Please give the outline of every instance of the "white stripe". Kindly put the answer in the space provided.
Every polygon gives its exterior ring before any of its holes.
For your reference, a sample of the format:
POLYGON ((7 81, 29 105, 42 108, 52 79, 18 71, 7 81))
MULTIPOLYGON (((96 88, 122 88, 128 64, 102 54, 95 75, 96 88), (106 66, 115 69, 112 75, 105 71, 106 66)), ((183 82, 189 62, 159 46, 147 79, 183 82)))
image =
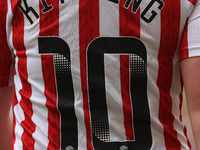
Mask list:
POLYGON ((59 19, 59 33, 60 37, 64 39, 67 43, 69 45, 71 57, 71 66, 72 76, 74 88, 75 96, 75 111, 78 123, 78 149, 87 149, 86 132, 84 116, 83 105, 83 99, 81 85, 80 71, 80 67, 79 40, 79 1, 69 0, 65 2, 65 4, 60 5, 60 16, 66 16, 59 19), (63 23, 66 22, 66 19, 68 23, 63 23))
POLYGON ((107 0, 99 0, 99 6, 100 28, 100 36, 119 36, 119 5, 115 4, 114 3, 107 0))
POLYGON ((25 120, 24 112, 19 104, 21 99, 21 94, 20 96, 19 92, 22 88, 21 80, 19 76, 18 69, 18 57, 16 57, 15 59, 16 65, 15 63, 16 75, 14 76, 15 86, 16 95, 18 103, 18 104, 14 106, 13 110, 14 112, 16 123, 16 125, 14 129, 14 133, 16 138, 14 145, 14 149, 22 149, 23 144, 21 140, 21 137, 24 131, 24 129, 20 126, 21 122, 25 120))
MULTIPOLYGON (((34 132, 32 136, 35 141, 34 149, 43 149, 43 150, 47 149, 48 143, 49 143, 48 136, 48 111, 45 104, 46 104, 46 98, 44 94, 44 88, 45 90, 42 72, 41 59, 40 55, 38 53, 38 41, 37 43, 40 28, 39 25, 39 19, 37 19, 33 16, 32 18, 35 18, 34 23, 32 24, 27 20, 25 16, 24 17, 24 21, 25 25, 24 30, 24 40, 26 51, 27 61, 27 65, 28 81, 31 85, 32 93, 30 100, 32 103, 33 115, 31 119, 36 126, 35 132, 34 132)), ((34 6, 34 10, 39 14, 39 1, 29 1, 27 5, 34 6)))
MULTIPOLYGON (((161 32, 161 17, 159 12, 152 22, 148 24, 142 20, 141 21, 141 39, 145 45, 147 50, 147 75, 148 73, 147 90, 148 98, 150 110, 151 122, 151 127, 152 135, 153 139, 152 150, 156 149, 160 149, 165 150, 165 146, 164 135, 162 134, 164 131, 162 124, 159 121, 159 98, 160 100, 159 90, 156 84, 157 83, 158 71, 159 66, 157 58, 159 50, 160 45, 159 41, 161 32)), ((140 7, 140 12, 142 12, 148 4, 150 0, 146 1, 142 1, 140 7)), ((156 7, 158 6, 152 6, 157 8, 152 8, 155 10, 159 9, 156 7)))
POLYGON ((106 93, 107 104, 108 112, 109 123, 110 135, 110 142, 118 141, 125 141, 126 139, 124 123, 123 105, 122 103, 120 75, 120 55, 114 54, 113 55, 109 54, 105 54, 104 57, 105 73, 106 93))
MULTIPOLYGON (((14 131, 16 138, 16 140, 14 144, 14 149, 22 149, 22 146, 23 144, 21 140, 21 137, 24 131, 20 124, 21 124, 21 122, 25 120, 24 113, 24 112, 19 104, 21 100, 21 94, 20 96, 19 92, 22 88, 22 85, 21 80, 19 76, 18 69, 18 57, 16 56, 15 60, 16 64, 15 62, 16 75, 14 77, 15 86, 16 96, 18 103, 14 108, 13 108, 16 121, 16 125, 14 131)), ((15 51, 16 53, 16 50, 15 51)))
POLYGON ((23 135, 24 130, 21 126, 20 124, 25 118, 24 113, 20 105, 19 106, 19 102, 16 106, 15 104, 14 110, 13 108, 15 115, 16 122, 15 131, 14 129, 16 140, 14 145, 14 149, 18 150, 19 148, 19 150, 23 149, 22 146, 23 145, 21 139, 22 133, 23 135))
MULTIPOLYGON (((20 103, 21 98, 21 94, 20 96, 19 92, 22 88, 21 80, 19 76, 18 69, 18 57, 16 57, 15 60, 16 64, 15 62, 16 75, 14 76, 15 86, 16 97, 18 102, 14 107, 13 109, 15 117, 16 123, 14 130, 14 132, 16 139, 13 147, 17 150, 18 149, 23 149, 23 144, 21 140, 22 135, 24 131, 24 130, 20 124, 21 124, 21 122, 25 120, 24 112, 21 107, 19 103, 20 103)), ((16 50, 14 51, 15 53, 16 55, 16 50)))
MULTIPOLYGON (((105 78, 105 82, 106 94, 108 113, 109 124, 110 134, 110 140, 111 142, 118 141, 126 141, 126 137, 124 123, 124 117, 122 99, 121 93, 120 72, 120 59, 119 55, 104 54, 105 78)), ((101 37, 112 36, 119 36, 119 5, 113 3, 109 1, 105 1, 101 0, 99 1, 100 13, 100 35, 101 37)))

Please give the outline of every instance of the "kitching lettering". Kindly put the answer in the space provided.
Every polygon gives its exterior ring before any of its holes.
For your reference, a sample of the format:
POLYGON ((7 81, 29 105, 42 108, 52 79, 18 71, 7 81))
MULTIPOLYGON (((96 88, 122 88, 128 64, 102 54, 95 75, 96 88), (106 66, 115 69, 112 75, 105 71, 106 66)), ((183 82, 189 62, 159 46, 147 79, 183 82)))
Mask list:
MULTIPOLYGON (((149 4, 147 6, 143 11, 140 16, 146 23, 151 23, 155 17, 156 17, 159 12, 157 11, 161 11, 164 6, 164 2, 161 0, 151 0, 149 4), (157 10, 154 10, 153 7, 154 5, 158 6, 157 10), (148 16, 146 15, 150 13, 152 15, 148 15, 148 16)), ((26 0, 23 0, 23 2, 24 6, 23 6, 20 4, 18 4, 18 5, 20 9, 24 14, 32 25, 34 23, 33 18, 30 17, 30 13, 32 13, 37 20, 39 17, 39 16, 36 11, 35 11, 33 7, 29 6, 28 5, 26 0)), ((138 10, 142 1, 143 0, 126 0, 125 5, 124 3, 124 8, 127 9, 131 7, 132 7, 131 10, 133 13, 137 13, 138 10)), ((49 11, 53 10, 53 6, 52 4, 48 4, 46 0, 40 0, 43 6, 42 13, 44 14, 49 12, 49 11)), ((107 0, 109 1, 118 4, 120 3, 120 0, 107 0)), ((65 4, 65 0, 60 0, 61 4, 65 4)))
MULTIPOLYGON (((32 13, 35 17, 37 20, 39 17, 39 16, 37 12, 32 8, 34 7, 28 6, 28 5, 26 0, 23 0, 24 6, 24 7, 20 4, 18 4, 18 5, 20 9, 24 14, 27 18, 31 24, 33 24, 33 20, 30 16, 30 13, 32 13)), ((42 13, 44 14, 52 10, 53 8, 52 4, 49 4, 45 1, 47 0, 40 0, 44 8, 42 9, 42 13)), ((60 0, 61 4, 64 4, 65 2, 65 0, 60 0)))
POLYGON ((30 12, 32 12, 34 16, 35 16, 38 20, 39 16, 35 10, 31 7, 28 6, 26 0, 24 0, 24 4, 25 8, 22 7, 21 4, 18 4, 19 7, 24 14, 27 18, 31 24, 33 24, 33 20, 32 19, 29 15, 30 12))
MULTIPOLYGON (((161 10, 164 6, 164 2, 161 0, 151 0, 150 2, 141 14, 141 16, 140 16, 145 22, 150 23, 151 23, 158 13, 157 14, 156 10, 152 10, 152 8, 157 2, 159 6, 158 7, 159 10, 161 11, 161 10), (147 18, 146 15, 149 12, 151 11, 151 16, 147 18)), ((127 0, 124 6, 127 10, 131 5, 132 2, 132 7, 131 11, 134 13, 136 13, 137 12, 142 1, 143 0, 127 0)), ((108 0, 117 4, 119 4, 120 0, 108 0)))

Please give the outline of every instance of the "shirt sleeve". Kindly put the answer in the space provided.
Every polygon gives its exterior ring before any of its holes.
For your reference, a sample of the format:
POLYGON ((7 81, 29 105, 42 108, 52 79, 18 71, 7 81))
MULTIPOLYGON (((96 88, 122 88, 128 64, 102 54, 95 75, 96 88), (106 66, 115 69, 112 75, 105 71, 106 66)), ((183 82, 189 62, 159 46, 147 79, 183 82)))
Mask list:
POLYGON ((13 63, 12 54, 9 48, 7 40, 6 31, 6 9, 4 5, 4 2, 2 2, 0 8, 1 13, 0 14, 0 87, 7 87, 13 85, 13 63), (3 8, 2 6, 3 5, 3 8))
POLYGON ((179 54, 179 60, 182 61, 184 59, 191 57, 200 56, 200 0, 197 0, 197 2, 194 7, 194 9, 186 24, 181 43, 179 54))

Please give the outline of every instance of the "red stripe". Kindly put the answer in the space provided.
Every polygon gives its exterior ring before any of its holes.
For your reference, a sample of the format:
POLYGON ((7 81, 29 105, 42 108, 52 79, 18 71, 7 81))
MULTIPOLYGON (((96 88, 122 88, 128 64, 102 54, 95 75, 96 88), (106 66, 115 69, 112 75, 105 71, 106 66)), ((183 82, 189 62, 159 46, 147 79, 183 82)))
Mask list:
POLYGON ((129 60, 129 55, 126 55, 122 56, 121 54, 120 59, 121 65, 120 69, 121 81, 122 99, 123 107, 124 117, 124 121, 126 136, 127 140, 134 140, 133 122, 132 117, 133 119, 132 112, 132 106, 130 96, 130 79, 129 60))
POLYGON ((10 0, 11 2, 11 8, 13 13, 13 15, 16 10, 17 8, 18 10, 18 4, 19 4, 21 0, 10 0))
POLYGON ((127 0, 121 0, 119 5, 120 17, 119 15, 120 19, 120 36, 133 36, 139 38, 140 36, 140 7, 137 12, 138 13, 134 13, 131 11, 133 2, 131 3, 129 9, 128 7, 128 11, 124 6, 127 0))
POLYGON ((15 132, 16 122, 16 121, 14 113, 14 108, 18 103, 16 95, 16 93, 14 93, 13 101, 12 104, 13 118, 13 132, 12 136, 13 134, 12 139, 11 150, 14 150, 14 144, 16 140, 15 132))
POLYGON ((89 1, 79 1, 79 30, 80 52, 80 63, 81 79, 81 83, 83 95, 83 107, 85 118, 86 133, 87 143, 87 148, 88 150, 92 150, 93 149, 92 145, 91 128, 91 123, 89 109, 88 98, 87 79, 87 75, 86 56, 86 51, 87 47, 91 41, 95 38, 99 36, 99 1, 97 0, 91 0, 89 1))
MULTIPOLYGON (((25 120, 21 122, 21 125, 24 129, 24 131, 21 138, 23 143, 23 149, 34 149, 34 145, 35 141, 32 136, 35 130, 35 125, 32 121, 31 119, 33 115, 32 102, 31 104, 30 98, 32 94, 31 87, 30 83, 28 82, 27 63, 26 49, 24 43, 24 20, 23 15, 19 9, 16 9, 15 13, 14 14, 12 25, 13 29, 13 44, 16 50, 16 54, 19 59, 18 60, 18 68, 19 76, 21 80, 22 84, 22 88, 19 92, 21 96, 20 105, 24 112, 25 120)), ((15 2, 12 1, 12 7, 15 2)))
POLYGON ((187 0, 190 2, 194 5, 196 4, 197 0, 187 0))
POLYGON ((1 1, 0 6, 1 10, 0 17, 1 24, 0 25, 0 35, 1 33, 0 39, 0 43, 1 47, 0 52, 0 69, 1 67, 0 76, 0 87, 4 87, 8 86, 9 82, 10 75, 11 59, 11 53, 7 43, 6 26, 6 17, 8 9, 7 9, 8 7, 7 0, 3 0, 5 1, 1 1))
MULTIPOLYGON (((45 83, 45 89, 44 93, 46 97, 46 106, 48 110, 48 124, 49 122, 48 135, 49 143, 47 149, 51 149, 52 150, 56 149, 60 149, 60 140, 61 142, 60 135, 60 117, 59 112, 57 108, 58 104, 57 103, 57 97, 56 86, 55 75, 54 70, 53 55, 43 55, 41 56, 42 62, 42 66, 44 85, 45 83)), ((46 0, 47 4, 52 4, 54 9, 43 14, 42 9, 44 9, 44 7, 41 2, 41 0, 39 5, 40 7, 40 36, 58 36, 59 34, 59 0, 46 0)))
POLYGON ((188 48, 188 23, 187 21, 185 28, 182 40, 180 48, 179 57, 179 61, 183 61, 182 60, 189 57, 188 48))
POLYGON ((177 131, 174 129, 173 124, 174 120, 174 116, 172 113, 172 99, 170 95, 170 89, 172 84, 173 66, 173 58, 178 45, 179 34, 180 20, 180 1, 171 1, 163 0, 164 4, 165 2, 165 7, 162 9, 161 14, 161 39, 159 52, 158 56, 159 66, 157 83, 160 93, 159 115, 159 119, 162 124, 164 128, 164 134, 166 149, 168 150, 174 148, 172 149, 180 150, 181 144, 177 137, 177 131))
MULTIPOLYGON (((135 116, 132 116, 132 107, 130 97, 130 90, 129 88, 130 78, 128 74, 130 74, 129 65, 129 59, 127 59, 127 56, 121 56, 120 59, 121 77, 121 81, 122 99, 123 103, 124 119, 124 123, 125 127, 126 135, 127 140, 134 140, 134 135, 133 122, 132 118, 135 116), (128 65, 128 67, 126 66, 124 66, 124 64, 128 65)), ((139 38, 140 36, 140 10, 139 8, 137 13, 133 13, 131 10, 133 2, 131 3, 129 9, 128 7, 128 11, 124 6, 126 2, 126 0, 121 0, 119 5, 120 29, 120 36, 131 36, 139 38)))

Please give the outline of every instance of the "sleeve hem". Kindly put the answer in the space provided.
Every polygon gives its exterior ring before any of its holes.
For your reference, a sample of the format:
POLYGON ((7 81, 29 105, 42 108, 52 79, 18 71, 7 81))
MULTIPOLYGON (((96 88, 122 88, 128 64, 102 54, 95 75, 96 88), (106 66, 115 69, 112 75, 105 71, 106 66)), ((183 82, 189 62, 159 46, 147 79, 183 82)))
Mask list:
POLYGON ((187 58, 194 57, 198 56, 196 57, 200 56, 200 47, 193 47, 192 49, 191 47, 189 51, 188 48, 184 48, 180 50, 179 55, 179 62, 180 62, 185 59, 187 58))

